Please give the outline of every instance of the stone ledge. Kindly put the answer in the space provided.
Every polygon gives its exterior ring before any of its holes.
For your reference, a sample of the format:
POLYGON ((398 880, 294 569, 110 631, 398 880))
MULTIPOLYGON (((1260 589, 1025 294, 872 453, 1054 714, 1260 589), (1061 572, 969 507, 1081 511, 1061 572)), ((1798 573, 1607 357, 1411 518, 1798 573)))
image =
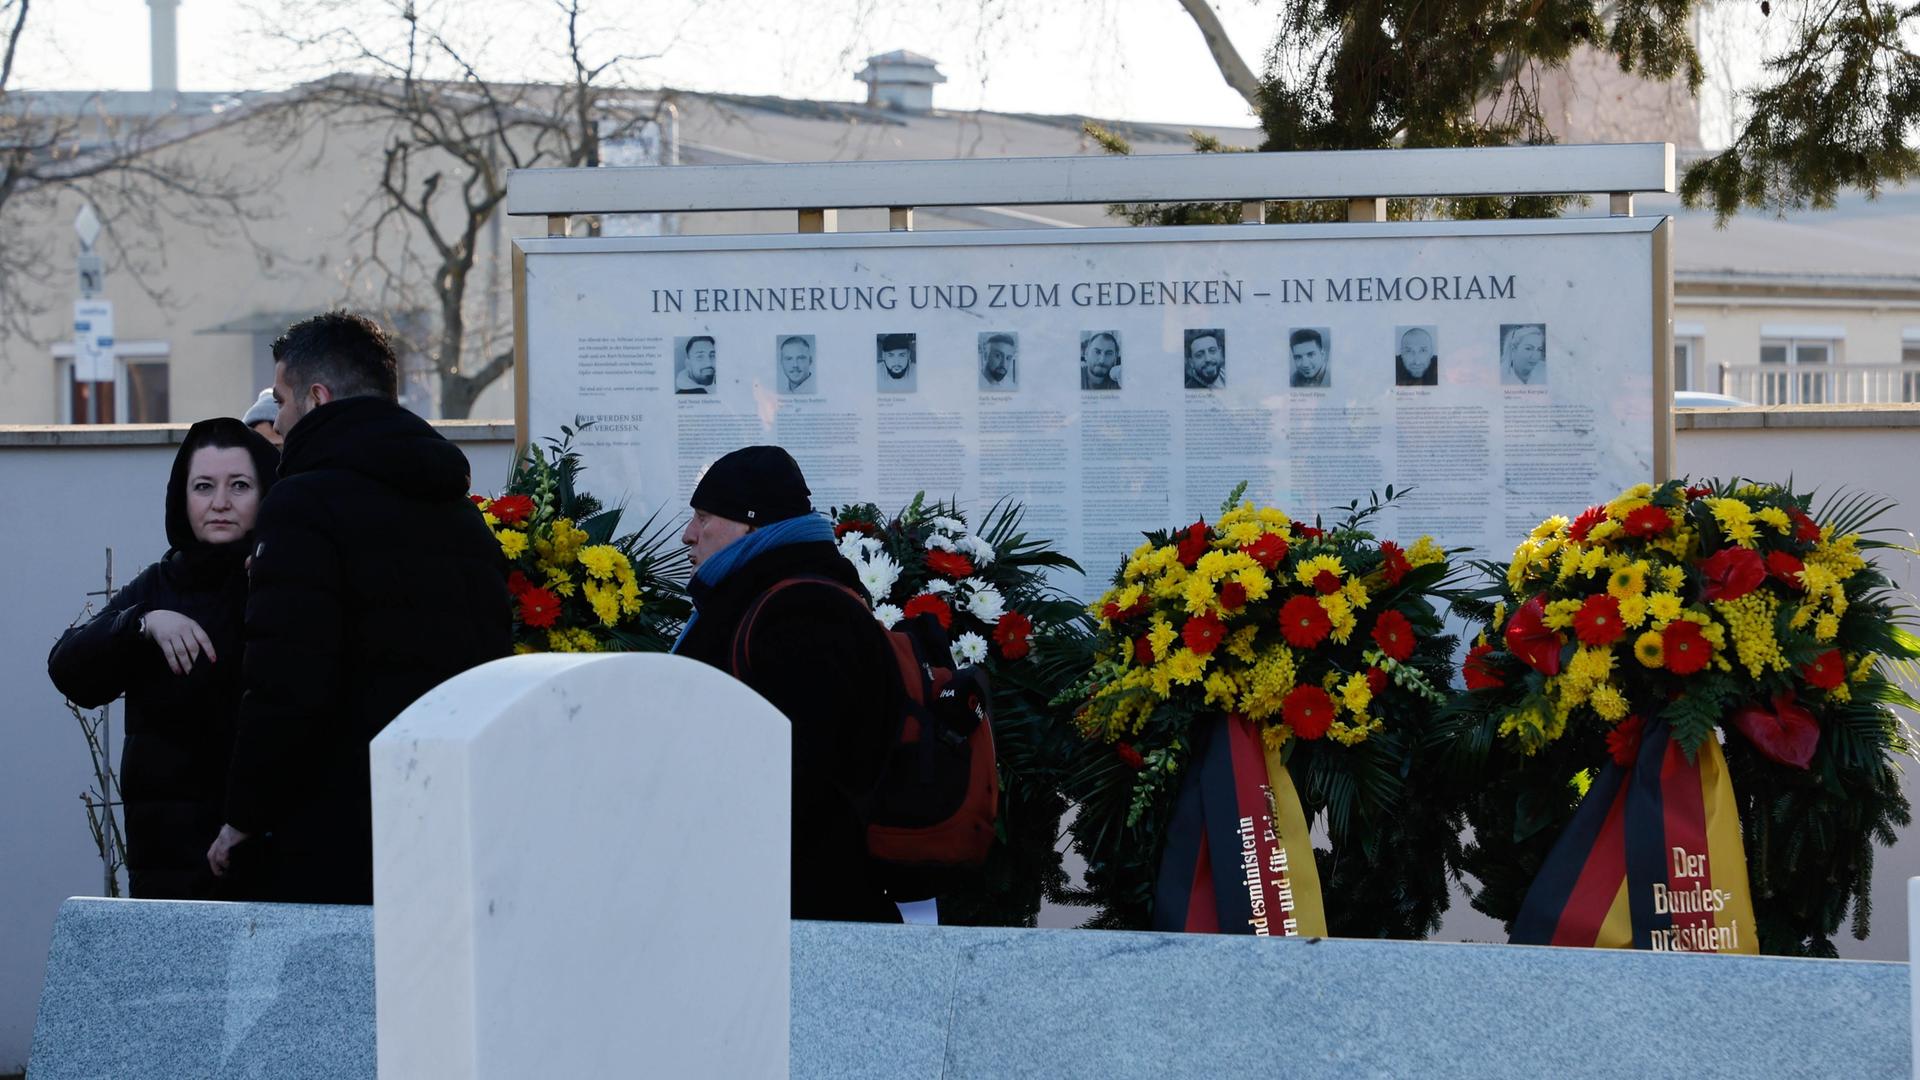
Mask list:
POLYGON ((1675 429, 1682 431, 1769 429, 1890 429, 1920 428, 1920 404, 1826 405, 1759 406, 1733 408, 1677 408, 1673 410, 1675 429))
MULTIPOLYGON (((0 449, 64 447, 72 446, 109 447, 179 445, 191 424, 93 425, 0 425, 0 449)), ((512 442, 515 436, 514 423, 509 420, 442 420, 433 422, 435 429, 452 442, 512 442)))

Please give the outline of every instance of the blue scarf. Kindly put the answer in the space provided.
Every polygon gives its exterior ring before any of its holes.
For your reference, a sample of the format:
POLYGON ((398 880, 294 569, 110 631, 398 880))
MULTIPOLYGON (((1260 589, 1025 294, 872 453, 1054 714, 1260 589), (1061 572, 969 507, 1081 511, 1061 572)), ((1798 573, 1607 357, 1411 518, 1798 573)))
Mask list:
MULTIPOLYGON (((705 561, 697 570, 694 580, 710 588, 716 587, 732 573, 764 553, 788 545, 834 539, 832 526, 820 514, 810 514, 788 519, 754 530, 705 561)), ((670 652, 677 653, 699 617, 696 600, 694 609, 670 652)))

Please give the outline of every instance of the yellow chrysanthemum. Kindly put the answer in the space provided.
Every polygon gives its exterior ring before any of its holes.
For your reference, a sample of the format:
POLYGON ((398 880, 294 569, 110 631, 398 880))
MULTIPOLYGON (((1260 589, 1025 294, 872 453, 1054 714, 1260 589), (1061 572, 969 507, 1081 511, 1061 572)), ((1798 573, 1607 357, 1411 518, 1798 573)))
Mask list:
POLYGON ((1649 567, 1645 561, 1639 561, 1615 570, 1609 577, 1607 592, 1617 600, 1645 592, 1646 578, 1649 567))
POLYGON ((1662 628, 1665 624, 1678 616, 1683 608, 1683 603, 1678 595, 1670 591, 1661 591, 1653 594, 1647 598, 1647 609, 1654 621, 1656 629, 1662 628))
POLYGON ((1619 721, 1626 716, 1629 710, 1629 703, 1616 687, 1609 683, 1596 687, 1589 696, 1589 704, 1600 717, 1611 722, 1619 721))
POLYGON ((1574 618, 1583 608, 1585 601, 1581 599, 1564 599, 1549 602, 1545 608, 1543 622, 1549 629, 1562 630, 1571 626, 1574 618))
POLYGON ((588 579, 583 585, 583 594, 602 625, 612 627, 619 623, 621 612, 619 590, 617 585, 607 584, 588 579))
POLYGON ((1365 673, 1353 673, 1340 686, 1340 699, 1348 711, 1356 715, 1363 714, 1371 701, 1372 694, 1365 673))
POLYGON ((525 553, 528 547, 528 537, 523 533, 510 530, 495 532, 503 554, 510 560, 517 560, 525 553))
POLYGON ((1172 682, 1179 685, 1192 685, 1201 681, 1212 655, 1199 655, 1184 646, 1173 651, 1160 665, 1164 668, 1172 682))
POLYGON ((1156 614, 1151 619, 1147 637, 1155 657, 1166 657, 1171 646, 1178 636, 1177 632, 1164 616, 1156 614))
POLYGON ((1654 669, 1664 668, 1664 648, 1662 634, 1656 631, 1649 631, 1640 635, 1634 642, 1634 655, 1643 666, 1654 669))
POLYGON ((616 563, 625 562, 626 558, 618 549, 610 545, 601 544, 583 548, 579 553, 579 561, 590 576, 600 580, 608 580, 614 576, 616 563))
POLYGON ((1345 577, 1345 569, 1339 557, 1331 554, 1322 554, 1302 561, 1297 565, 1295 573, 1296 580, 1303 586, 1312 586, 1320 573, 1325 572, 1332 574, 1336 578, 1345 577))
POLYGON ((1561 515, 1553 515, 1544 520, 1531 531, 1529 538, 1536 541, 1542 541, 1561 533, 1570 525, 1569 519, 1561 515))

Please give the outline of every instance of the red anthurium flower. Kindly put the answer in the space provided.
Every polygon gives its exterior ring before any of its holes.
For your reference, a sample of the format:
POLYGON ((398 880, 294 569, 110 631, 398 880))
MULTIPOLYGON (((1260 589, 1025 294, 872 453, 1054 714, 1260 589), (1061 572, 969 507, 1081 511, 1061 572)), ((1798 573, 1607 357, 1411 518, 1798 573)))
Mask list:
POLYGON ((1378 615, 1371 636, 1383 653, 1395 661, 1406 661, 1412 654, 1415 644, 1415 635, 1409 620, 1397 610, 1389 609, 1378 615))
POLYGON ((1591 528, 1608 519, 1604 506, 1594 505, 1587 508, 1574 520, 1569 530, 1569 537, 1576 542, 1584 542, 1591 528))
POLYGON ((1130 768, 1138 771, 1144 768, 1144 760, 1137 750, 1129 744, 1122 742, 1115 745, 1116 755, 1130 768))
POLYGON ((1531 598, 1511 616, 1502 634, 1510 652, 1529 666, 1545 675, 1552 676, 1559 674, 1561 666, 1561 651, 1566 641, 1561 634, 1546 627, 1544 623, 1545 596, 1541 593, 1531 598))
POLYGON ((1844 682, 1846 675, 1846 664, 1840 650, 1834 649, 1821 655, 1799 669, 1809 683, 1821 689, 1830 691, 1838 687, 1844 682))
POLYGON ((1238 582, 1229 580, 1221 585, 1219 596, 1221 606, 1226 609, 1236 609, 1242 607, 1246 602, 1247 596, 1245 587, 1238 582))
POLYGON ((1805 591, 1798 576, 1804 569, 1803 561, 1791 554, 1783 551, 1773 551, 1766 556, 1765 564, 1768 575, 1797 591, 1805 591))
POLYGON ((1342 584, 1338 576, 1327 570, 1320 570, 1312 583, 1316 591, 1322 594, 1329 594, 1340 591, 1342 584))
POLYGON ((834 533, 836 540, 842 538, 849 533, 856 532, 871 536, 878 536, 881 531, 878 525, 872 522, 861 520, 847 520, 839 522, 834 525, 834 533))
POLYGON ((1301 685, 1292 690, 1283 701, 1283 716, 1295 735, 1304 740, 1312 741, 1324 736, 1334 717, 1334 702, 1324 690, 1315 685, 1301 685))
POLYGON ((1135 663, 1141 666, 1149 666, 1155 662, 1155 655, 1147 635, 1142 635, 1135 639, 1133 645, 1135 663))
POLYGON ((1819 541, 1821 534, 1821 528, 1819 524, 1803 511, 1795 507, 1789 507, 1788 512, 1789 516, 1796 526, 1795 539, 1799 541, 1809 543, 1819 541))
POLYGON ((1699 562, 1699 567, 1706 579, 1704 599, 1710 602, 1737 599, 1751 592, 1765 581, 1767 574, 1765 563, 1757 552, 1742 547, 1730 546, 1699 562))
POLYGON ((938 575, 954 578, 964 578, 974 573, 975 568, 970 558, 963 554, 935 549, 927 551, 926 561, 928 568, 938 575))
POLYGON ((1019 611, 1007 611, 999 617, 992 632, 992 638, 1002 657, 1008 660, 1016 660, 1028 655, 1032 631, 1032 621, 1019 611))
POLYGON ((1608 594, 1598 594, 1587 599, 1580 611, 1574 615, 1573 622, 1576 635, 1583 644, 1594 647, 1609 646, 1625 633, 1625 625, 1621 618, 1617 599, 1608 594))
POLYGON ((1289 546, 1284 537, 1276 533, 1266 532, 1252 543, 1242 546, 1242 551, 1253 559, 1265 569, 1271 571, 1287 556, 1289 546))
POLYGON ((1797 704, 1791 693, 1774 695, 1772 712, 1757 704, 1751 704, 1735 712, 1730 722, 1765 756, 1779 763, 1804 769, 1808 767, 1819 743, 1820 733, 1818 723, 1809 710, 1797 704))
POLYGON ((1310 596, 1296 594, 1283 606, 1278 619, 1283 636, 1288 643, 1296 648, 1311 648, 1326 638, 1331 629, 1331 622, 1320 604, 1310 596))
POLYGON ((517 598, 534 587, 531 582, 522 571, 517 569, 510 572, 507 581, 507 586, 511 595, 517 598))
POLYGON ((1366 673, 1367 683, 1371 694, 1377 696, 1384 691, 1388 683, 1388 677, 1385 671, 1378 667, 1369 667, 1366 673))
POLYGON ((1506 685, 1505 681, 1497 672, 1488 657, 1494 650, 1494 646, 1490 644, 1482 644, 1472 648, 1464 659, 1462 670, 1466 686, 1469 691, 1502 687, 1506 685))
POLYGON ((487 512, 504 525, 517 525, 525 522, 532 514, 534 507, 533 501, 528 495, 503 495, 492 501, 487 512))
POLYGON ((933 614, 943 629, 951 628, 952 608, 939 594, 923 593, 912 598, 902 607, 903 618, 912 619, 922 614, 933 614))
POLYGON ((1210 614, 1188 618, 1182 629, 1182 640, 1192 652, 1199 655, 1208 655, 1217 647, 1224 636, 1225 624, 1216 616, 1210 614))
POLYGON ((1615 763, 1622 767, 1631 766, 1637 757, 1644 729, 1644 719, 1635 713, 1627 717, 1606 733, 1606 745, 1609 753, 1615 763))
POLYGON ((1381 541, 1380 548, 1382 559, 1381 569, 1389 585, 1398 585, 1411 569, 1411 565, 1400 546, 1391 541, 1381 541))
POLYGON ((1684 492, 1686 498, 1690 501, 1713 494, 1713 488, 1709 485, 1694 485, 1686 488, 1684 492))
POLYGON ((546 628, 553 626, 560 612, 560 598, 550 590, 543 588, 528 588, 519 595, 521 622, 529 627, 546 628))
POLYGON ((1178 542, 1178 557, 1182 565, 1191 568, 1207 550, 1209 542, 1207 527, 1202 519, 1188 527, 1184 535, 1178 542))
POLYGON ((1672 522, 1666 510, 1652 504, 1638 508, 1627 515, 1623 523, 1624 530, 1631 536, 1641 539, 1650 539, 1664 534, 1671 528, 1672 522))
POLYGON ((1675 619, 1661 632, 1665 666, 1668 670, 1681 675, 1693 674, 1707 666, 1713 654, 1712 644, 1705 639, 1699 625, 1686 619, 1675 619))

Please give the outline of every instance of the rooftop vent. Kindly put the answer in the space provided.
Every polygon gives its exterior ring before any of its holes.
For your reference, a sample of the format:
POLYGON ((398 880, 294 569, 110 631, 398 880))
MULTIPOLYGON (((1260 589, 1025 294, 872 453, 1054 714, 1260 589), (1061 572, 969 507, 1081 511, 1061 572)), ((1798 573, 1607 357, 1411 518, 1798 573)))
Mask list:
POLYGON ((932 111, 933 86, 948 80, 937 69, 937 61, 903 49, 867 58, 867 67, 855 75, 856 80, 866 83, 868 88, 867 104, 872 107, 921 112, 932 111))

